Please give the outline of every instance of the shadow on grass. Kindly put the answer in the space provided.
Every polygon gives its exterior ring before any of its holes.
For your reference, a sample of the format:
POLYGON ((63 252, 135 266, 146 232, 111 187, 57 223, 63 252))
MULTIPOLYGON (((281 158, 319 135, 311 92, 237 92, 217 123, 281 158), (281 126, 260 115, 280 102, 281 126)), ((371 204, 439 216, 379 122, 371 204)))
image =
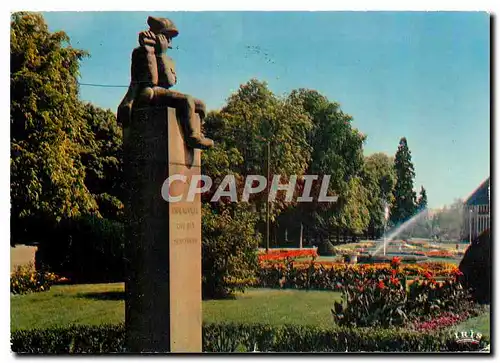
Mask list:
POLYGON ((78 294, 77 297, 95 300, 112 300, 114 301, 125 300, 125 292, 121 291, 109 291, 107 292, 83 293, 78 294))

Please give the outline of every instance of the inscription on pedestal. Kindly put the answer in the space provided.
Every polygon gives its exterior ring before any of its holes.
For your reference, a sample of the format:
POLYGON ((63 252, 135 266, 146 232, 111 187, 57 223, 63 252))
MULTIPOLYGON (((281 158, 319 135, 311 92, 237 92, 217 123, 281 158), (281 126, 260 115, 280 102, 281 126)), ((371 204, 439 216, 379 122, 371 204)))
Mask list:
MULTIPOLYGON (((185 201, 189 188, 189 182, 193 176, 201 174, 200 161, 200 151, 187 148, 183 142, 179 126, 174 123, 169 123, 169 175, 179 174, 186 176, 187 183, 175 182, 175 195, 185 196, 178 202, 169 203, 170 249, 170 326, 171 338, 170 343, 172 352, 201 352, 202 347, 201 334, 202 317, 201 294, 201 200, 198 193, 192 202, 185 201), (192 163, 186 164, 186 159, 192 163)), ((174 116, 169 108, 169 118, 174 116)), ((161 198, 160 191, 159 187, 158 193, 161 198)))

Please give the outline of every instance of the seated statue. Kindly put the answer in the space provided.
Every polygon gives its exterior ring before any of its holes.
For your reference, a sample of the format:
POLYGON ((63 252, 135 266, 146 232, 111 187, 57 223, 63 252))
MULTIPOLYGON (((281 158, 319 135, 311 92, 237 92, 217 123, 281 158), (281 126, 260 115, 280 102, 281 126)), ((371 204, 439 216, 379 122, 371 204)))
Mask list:
POLYGON ((151 29, 139 33, 139 47, 135 48, 132 54, 131 83, 127 92, 118 109, 118 119, 126 130, 131 120, 131 112, 135 102, 137 107, 160 106, 172 107, 180 111, 182 126, 186 143, 189 147, 199 149, 206 149, 213 146, 213 141, 205 137, 202 133, 195 131, 195 113, 199 113, 201 124, 206 114, 206 108, 203 102, 190 96, 170 89, 177 81, 174 61, 166 54, 167 48, 171 49, 172 39, 178 35, 178 31, 171 20, 164 18, 157 18, 149 16, 147 22, 151 29))

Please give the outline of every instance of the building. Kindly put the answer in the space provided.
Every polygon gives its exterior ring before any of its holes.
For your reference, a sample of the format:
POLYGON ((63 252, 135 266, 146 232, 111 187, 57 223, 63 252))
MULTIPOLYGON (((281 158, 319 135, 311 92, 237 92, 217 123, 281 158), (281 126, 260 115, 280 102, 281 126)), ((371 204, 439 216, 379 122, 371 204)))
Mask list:
POLYGON ((469 241, 473 240, 482 232, 490 227, 490 176, 485 181, 481 183, 477 189, 464 201, 464 227, 465 233, 464 238, 469 241))

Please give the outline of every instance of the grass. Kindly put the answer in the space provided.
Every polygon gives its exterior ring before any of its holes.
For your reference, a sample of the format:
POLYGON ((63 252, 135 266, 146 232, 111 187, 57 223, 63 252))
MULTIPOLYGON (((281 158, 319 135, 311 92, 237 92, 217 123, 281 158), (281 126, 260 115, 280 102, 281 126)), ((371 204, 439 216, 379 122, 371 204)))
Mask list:
POLYGON ((95 325, 106 323, 119 323, 124 321, 124 303, 123 296, 124 286, 122 282, 114 284, 76 285, 54 286, 48 291, 23 295, 11 295, 11 330, 41 328, 63 326, 70 324, 95 325))
POLYGON ((454 327, 453 326, 453 331, 461 332, 464 331, 468 332, 472 329, 476 333, 480 333, 485 336, 491 337, 490 328, 491 330, 491 324, 490 320, 491 316, 490 308, 488 308, 486 312, 476 317, 471 318, 465 321, 454 327))
POLYGON ((235 300, 212 300, 203 302, 203 319, 207 322, 219 322, 226 321, 246 323, 265 323, 277 325, 285 324, 306 325, 311 325, 323 327, 331 327, 333 322, 330 310, 335 300, 340 300, 340 293, 327 291, 284 290, 266 289, 251 289, 243 294, 238 295, 235 300))
MULTIPOLYGON (((11 295, 11 330, 42 328, 61 326, 65 326, 69 324, 92 325, 98 325, 106 323, 121 323, 124 319, 124 287, 123 283, 109 284, 79 285, 53 286, 50 291, 23 295, 11 295)), ((219 322, 266 323, 278 325, 285 324, 314 325, 324 327, 330 327, 333 323, 330 310, 335 300, 340 298, 340 293, 325 291, 284 290, 265 289, 250 289, 243 294, 237 294, 235 299, 225 300, 213 300, 203 301, 203 322, 219 322)))

